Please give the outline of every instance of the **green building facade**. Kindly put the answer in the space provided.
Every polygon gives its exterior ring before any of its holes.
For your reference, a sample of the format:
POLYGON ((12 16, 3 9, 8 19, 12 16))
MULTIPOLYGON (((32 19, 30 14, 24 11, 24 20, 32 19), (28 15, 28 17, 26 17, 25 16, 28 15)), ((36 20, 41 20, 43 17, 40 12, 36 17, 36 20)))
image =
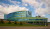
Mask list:
POLYGON ((24 22, 35 25, 43 25, 47 26, 48 25, 47 22, 47 18, 39 17, 19 17, 15 19, 18 19, 19 22, 24 22))
POLYGON ((47 18, 41 17, 32 17, 32 15, 31 11, 16 11, 18 12, 14 12, 4 16, 6 20, 7 19, 9 21, 13 21, 24 22, 31 24, 35 24, 38 25, 36 24, 41 25, 47 25, 47 18))
POLYGON ((14 18, 23 17, 32 17, 31 12, 32 11, 16 11, 18 12, 9 13, 11 14, 4 15, 4 19, 7 19, 13 21, 18 20, 20 19, 16 19, 14 18))

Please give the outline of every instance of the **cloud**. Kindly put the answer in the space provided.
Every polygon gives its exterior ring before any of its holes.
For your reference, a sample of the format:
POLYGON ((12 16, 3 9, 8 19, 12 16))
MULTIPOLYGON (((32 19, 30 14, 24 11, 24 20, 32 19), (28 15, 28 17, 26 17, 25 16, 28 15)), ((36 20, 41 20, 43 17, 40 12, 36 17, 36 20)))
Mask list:
POLYGON ((48 14, 50 14, 50 0, 42 0, 43 4, 44 2, 48 10, 48 14))
POLYGON ((39 9, 35 10, 35 13, 39 15, 44 17, 48 12, 48 10, 44 8, 37 8, 39 9))
MULTIPOLYGON (((50 0, 40 0, 41 3, 40 4, 43 3, 37 10, 34 11, 39 14, 38 15, 45 16, 48 14, 50 15, 50 0), (40 8, 42 5, 45 4, 45 8, 40 8), (38 12, 39 10, 40 9, 40 12, 38 12), (36 11, 37 11, 37 12, 36 11)), ((49 20, 49 19, 48 19, 49 20)))
POLYGON ((1 4, 0 7, 0 12, 4 12, 2 13, 7 14, 18 11, 27 11, 29 10, 25 7, 19 7, 18 5, 14 6, 16 5, 9 5, 9 7, 3 7, 1 4))
POLYGON ((2 4, 2 7, 8 7, 10 5, 8 4, 0 3, 1 4, 0 7, 2 4))
POLYGON ((4 14, 2 13, 0 13, 0 19, 4 19, 4 14))
POLYGON ((28 6, 28 4, 24 3, 21 4, 24 6, 28 6))
POLYGON ((34 8, 38 8, 41 4, 38 2, 37 1, 37 0, 22 0, 23 3, 28 3, 30 5, 36 7, 34 8))
POLYGON ((50 9, 50 6, 49 8, 50 4, 50 0, 49 1, 47 0, 22 0, 23 3, 28 3, 30 5, 35 7, 36 9, 35 8, 35 13, 41 16, 45 16, 46 14, 50 14, 50 10, 47 9, 50 9), (43 3, 44 4, 46 5, 46 8, 42 8, 43 3), (49 6, 47 6, 48 4, 49 6))
POLYGON ((14 4, 15 5, 19 4, 20 2, 12 0, 8 0, 9 2, 14 4))

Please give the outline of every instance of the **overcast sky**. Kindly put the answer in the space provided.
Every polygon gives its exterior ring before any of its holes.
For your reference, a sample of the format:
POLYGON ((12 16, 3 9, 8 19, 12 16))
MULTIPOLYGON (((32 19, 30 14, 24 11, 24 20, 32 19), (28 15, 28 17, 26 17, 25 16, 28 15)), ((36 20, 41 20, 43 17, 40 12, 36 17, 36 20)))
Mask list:
POLYGON ((18 11, 26 11, 24 10, 29 11, 33 12, 32 13, 32 17, 34 17, 38 15, 40 15, 40 16, 48 18, 48 22, 50 22, 50 0, 0 0, 0 19, 4 19, 4 14, 7 14, 12 13, 18 11))

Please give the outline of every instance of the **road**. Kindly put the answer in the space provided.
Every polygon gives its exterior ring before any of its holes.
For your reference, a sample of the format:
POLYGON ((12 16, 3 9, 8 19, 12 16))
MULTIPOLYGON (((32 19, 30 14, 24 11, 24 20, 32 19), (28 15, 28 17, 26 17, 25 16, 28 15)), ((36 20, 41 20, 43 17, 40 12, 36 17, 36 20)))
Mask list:
POLYGON ((50 24, 46 27, 10 27, 4 26, 6 27, 0 27, 0 29, 50 29, 50 24))
POLYGON ((49 25, 48 27, 0 27, 0 29, 50 29, 49 25))

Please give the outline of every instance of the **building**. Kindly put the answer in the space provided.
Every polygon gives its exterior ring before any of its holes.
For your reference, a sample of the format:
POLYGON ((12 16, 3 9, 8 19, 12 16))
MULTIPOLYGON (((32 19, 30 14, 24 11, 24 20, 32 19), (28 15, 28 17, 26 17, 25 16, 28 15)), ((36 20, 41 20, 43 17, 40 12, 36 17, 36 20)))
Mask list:
POLYGON ((18 11, 17 13, 16 11, 14 17, 32 17, 31 12, 29 11, 18 11))
POLYGON ((32 17, 32 15, 30 11, 16 11, 18 12, 9 13, 11 14, 4 15, 5 19, 7 19, 9 21, 13 21, 24 22, 36 25, 47 25, 47 18, 41 17, 40 16, 32 17))
POLYGON ((47 23, 47 18, 39 17, 19 17, 15 19, 20 19, 17 21, 24 22, 35 25, 45 25, 46 27, 47 23))
MULTIPOLYGON (((4 19, 9 19, 14 21, 14 20, 17 20, 17 19, 14 19, 18 17, 32 17, 32 15, 31 15, 31 11, 17 11, 17 12, 14 12, 6 15, 6 14, 4 15, 4 19)), ((19 20, 19 19, 18 20, 19 20)))

